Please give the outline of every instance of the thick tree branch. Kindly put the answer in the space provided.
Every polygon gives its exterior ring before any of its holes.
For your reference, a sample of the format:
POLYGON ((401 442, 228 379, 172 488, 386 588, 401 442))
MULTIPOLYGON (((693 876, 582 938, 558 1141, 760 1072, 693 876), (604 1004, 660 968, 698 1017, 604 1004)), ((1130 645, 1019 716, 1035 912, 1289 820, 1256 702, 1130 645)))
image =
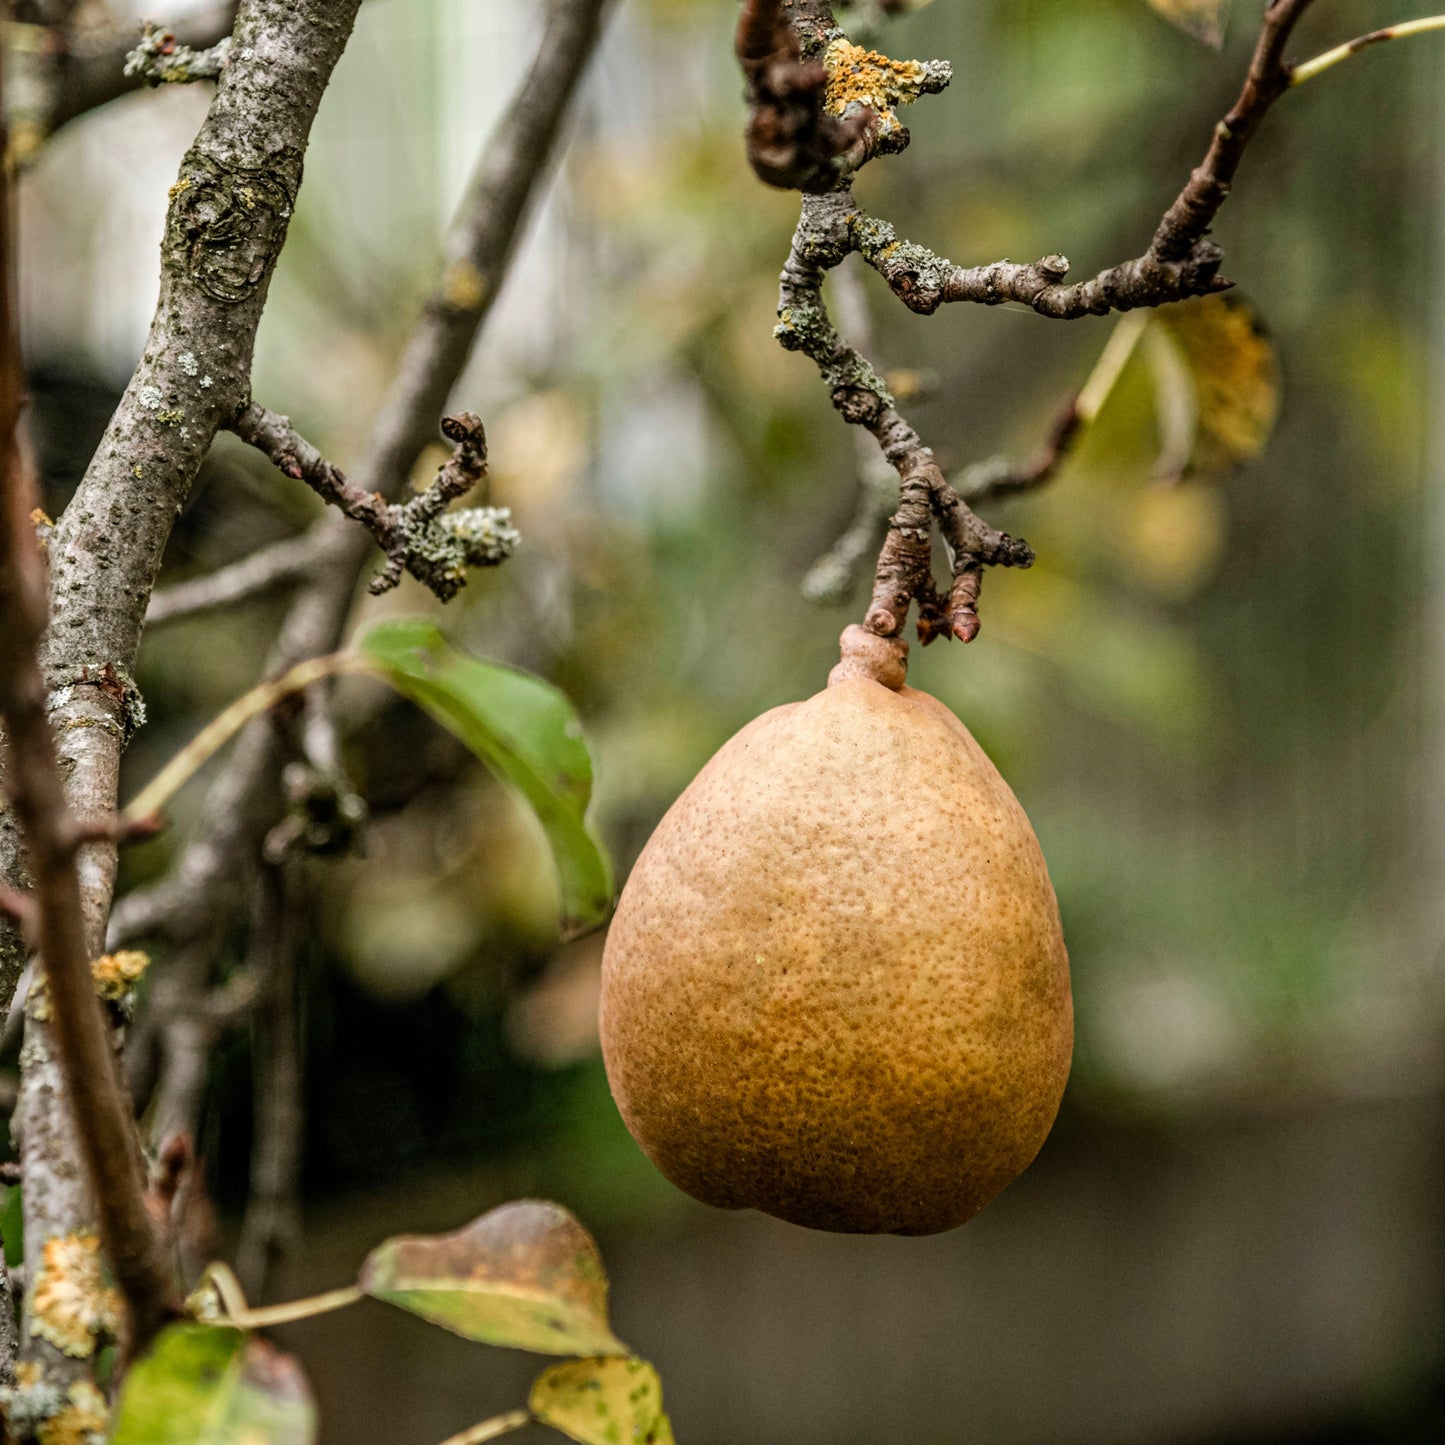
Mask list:
MULTIPOLYGON (((237 19, 235 51, 172 191, 163 247, 160 298, 141 361, 76 493, 48 539, 52 602, 43 658, 51 723, 59 739, 69 807, 82 818, 114 815, 121 747, 143 715, 131 674, 152 582, 171 527, 216 430, 247 401, 254 336, 300 182, 302 155, 322 92, 347 39, 359 0, 243 0, 237 19)), ((14 1123, 25 1171, 27 1272, 35 1289, 55 1240, 83 1246, 94 1207, 73 1162, 85 1156, 70 1126, 72 1082, 56 1023, 27 1018, 20 1099, 14 1123)), ((66 1409, 72 1387, 94 1391, 95 1338, 78 1342, 33 1326, 21 1341, 27 1376, 26 1430, 54 1434, 53 1419, 66 1409)), ((77 858, 86 956, 100 953, 116 875, 113 843, 83 847, 77 858)), ((0 1003, 8 1002, 23 954, 14 930, 0 925, 0 1003)), ((18 881, 24 870, 12 835, 0 837, 0 873, 18 881)))
POLYGON ((469 568, 497 565, 511 555, 519 539, 507 508, 483 507, 447 512, 448 505, 481 482, 487 471, 485 432, 478 417, 467 411, 442 419, 442 435, 453 444, 453 453, 425 490, 403 504, 389 503, 379 494, 351 485, 341 472, 293 429, 288 419, 252 403, 229 426, 240 438, 264 453, 284 475, 303 481, 324 500, 367 529, 387 557, 386 567, 369 589, 376 595, 397 586, 405 569, 443 601, 449 600, 465 585, 469 568))
POLYGON ((146 1210, 132 1115, 120 1078, 93 976, 76 857, 80 833, 66 798, 47 710, 47 692, 38 657, 46 626, 46 580, 30 517, 38 499, 19 439, 23 384, 12 305, 13 256, 8 179, 0 177, 0 451, 5 496, 0 501, 0 644, 0 716, 7 744, 6 792, 24 839, 33 885, 35 935, 45 972, 49 1023, 105 1251, 126 1308, 126 1351, 141 1350, 179 1306, 156 1231, 146 1210))
MULTIPOLYGON (((353 480, 360 489, 395 498, 432 431, 502 283, 524 219, 542 184, 563 118, 598 38, 607 0, 558 0, 535 59, 484 154, 445 249, 440 279, 409 341, 353 480)), ((164 881, 120 901, 111 928, 117 939, 157 934, 179 939, 193 937, 215 918, 233 913, 244 901, 248 872, 287 804, 280 778, 285 755, 273 728, 263 723, 246 728, 208 797, 204 824, 164 881)), ((272 673, 336 648, 344 632, 356 586, 370 553, 371 539, 362 529, 337 516, 313 527, 321 553, 311 581, 297 595, 267 665, 272 673)))

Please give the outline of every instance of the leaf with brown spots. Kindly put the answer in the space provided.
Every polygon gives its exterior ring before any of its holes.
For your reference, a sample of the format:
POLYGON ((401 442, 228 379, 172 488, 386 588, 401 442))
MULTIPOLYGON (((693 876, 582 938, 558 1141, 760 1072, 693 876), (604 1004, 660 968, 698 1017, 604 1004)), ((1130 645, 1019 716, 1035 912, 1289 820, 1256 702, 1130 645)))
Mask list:
POLYGON ((1258 317, 1246 302, 1232 294, 1207 297, 1161 308, 1152 319, 1145 336, 1147 357, 1152 368, 1161 435, 1161 451, 1157 471, 1161 478, 1172 481, 1226 476, 1261 452, 1272 433, 1279 409, 1279 375, 1275 351, 1258 317))
POLYGON ((661 1385, 654 1367, 635 1357, 615 1356, 569 1362, 548 1368, 534 1383, 528 1403, 535 1417, 584 1445, 673 1445, 674 1438, 668 1418, 663 1410, 661 1385))
POLYGON ((1231 0, 1148 0, 1152 7, 1180 28, 1217 49, 1222 46, 1231 0))
POLYGON ((451 1235, 393 1238, 371 1252, 358 1280, 366 1294, 396 1305, 467 1338, 486 1343, 556 1355, 625 1354, 626 1349, 611 1332, 607 1316, 607 1279, 595 1244, 581 1224, 566 1210, 549 1202, 523 1201, 499 1207, 451 1235))

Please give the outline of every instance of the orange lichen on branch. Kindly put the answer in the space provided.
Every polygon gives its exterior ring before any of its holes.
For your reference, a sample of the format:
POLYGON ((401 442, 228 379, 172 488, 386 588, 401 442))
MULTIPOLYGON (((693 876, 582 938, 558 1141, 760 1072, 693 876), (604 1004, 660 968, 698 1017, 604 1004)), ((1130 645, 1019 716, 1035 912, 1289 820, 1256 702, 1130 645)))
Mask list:
POLYGON ((942 90, 951 77, 951 67, 945 62, 901 61, 854 44, 841 35, 829 44, 822 59, 828 76, 823 105, 827 113, 842 116, 855 107, 873 111, 880 141, 901 132, 899 139, 906 144, 906 132, 896 118, 894 107, 916 100, 920 95, 942 90))
POLYGON ((98 1236, 90 1230, 48 1238, 43 1245, 41 1269, 31 1291, 28 1310, 30 1335, 44 1339, 68 1356, 86 1359, 94 1354, 99 1343, 116 1337, 120 1304, 115 1289, 103 1281, 98 1236))
MULTIPOLYGON (((127 1014, 133 990, 147 969, 150 961, 148 954, 138 950, 121 950, 115 953, 102 955, 92 961, 91 969, 98 997, 121 1008, 127 1014)), ((25 1003, 30 1018, 45 1023, 52 1016, 47 979, 45 973, 39 973, 25 1003)))
POLYGON ((82 1380, 71 1385, 66 1396, 66 1403, 59 1412, 39 1425, 36 1437, 38 1445, 92 1445, 96 1441, 105 1439, 109 1416, 109 1406, 97 1387, 88 1381, 82 1380))
POLYGON ((92 973, 99 996, 110 1002, 122 1002, 143 976, 150 962, 148 955, 141 950, 121 950, 114 953, 102 955, 92 962, 92 973))

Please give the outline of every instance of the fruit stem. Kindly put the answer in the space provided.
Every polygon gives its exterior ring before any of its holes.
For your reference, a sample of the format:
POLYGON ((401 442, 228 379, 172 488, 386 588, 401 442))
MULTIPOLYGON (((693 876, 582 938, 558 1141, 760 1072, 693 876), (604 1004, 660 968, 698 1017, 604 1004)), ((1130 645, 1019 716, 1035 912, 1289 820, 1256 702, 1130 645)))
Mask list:
POLYGON ((855 679, 870 680, 897 692, 905 685, 907 674, 908 644, 898 637, 882 637, 857 624, 846 627, 840 638, 840 661, 829 674, 829 686, 855 679))

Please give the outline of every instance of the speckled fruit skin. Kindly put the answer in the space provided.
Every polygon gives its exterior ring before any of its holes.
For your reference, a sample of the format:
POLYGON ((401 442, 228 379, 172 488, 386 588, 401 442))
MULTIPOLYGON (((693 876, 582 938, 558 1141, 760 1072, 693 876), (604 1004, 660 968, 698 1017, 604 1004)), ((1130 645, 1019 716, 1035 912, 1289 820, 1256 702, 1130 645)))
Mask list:
POLYGON ((856 677, 757 718, 719 751, 663 819, 631 873, 609 933, 603 967, 600 1034, 611 1088, 631 1133, 665 1176, 697 1199, 726 1208, 752 1207, 804 1226, 843 1232, 930 1234, 968 1221, 1030 1164, 1054 1121, 1070 1067, 1073 1025, 1067 958, 1054 894, 1035 835, 1013 793, 958 718, 929 695, 856 677))

